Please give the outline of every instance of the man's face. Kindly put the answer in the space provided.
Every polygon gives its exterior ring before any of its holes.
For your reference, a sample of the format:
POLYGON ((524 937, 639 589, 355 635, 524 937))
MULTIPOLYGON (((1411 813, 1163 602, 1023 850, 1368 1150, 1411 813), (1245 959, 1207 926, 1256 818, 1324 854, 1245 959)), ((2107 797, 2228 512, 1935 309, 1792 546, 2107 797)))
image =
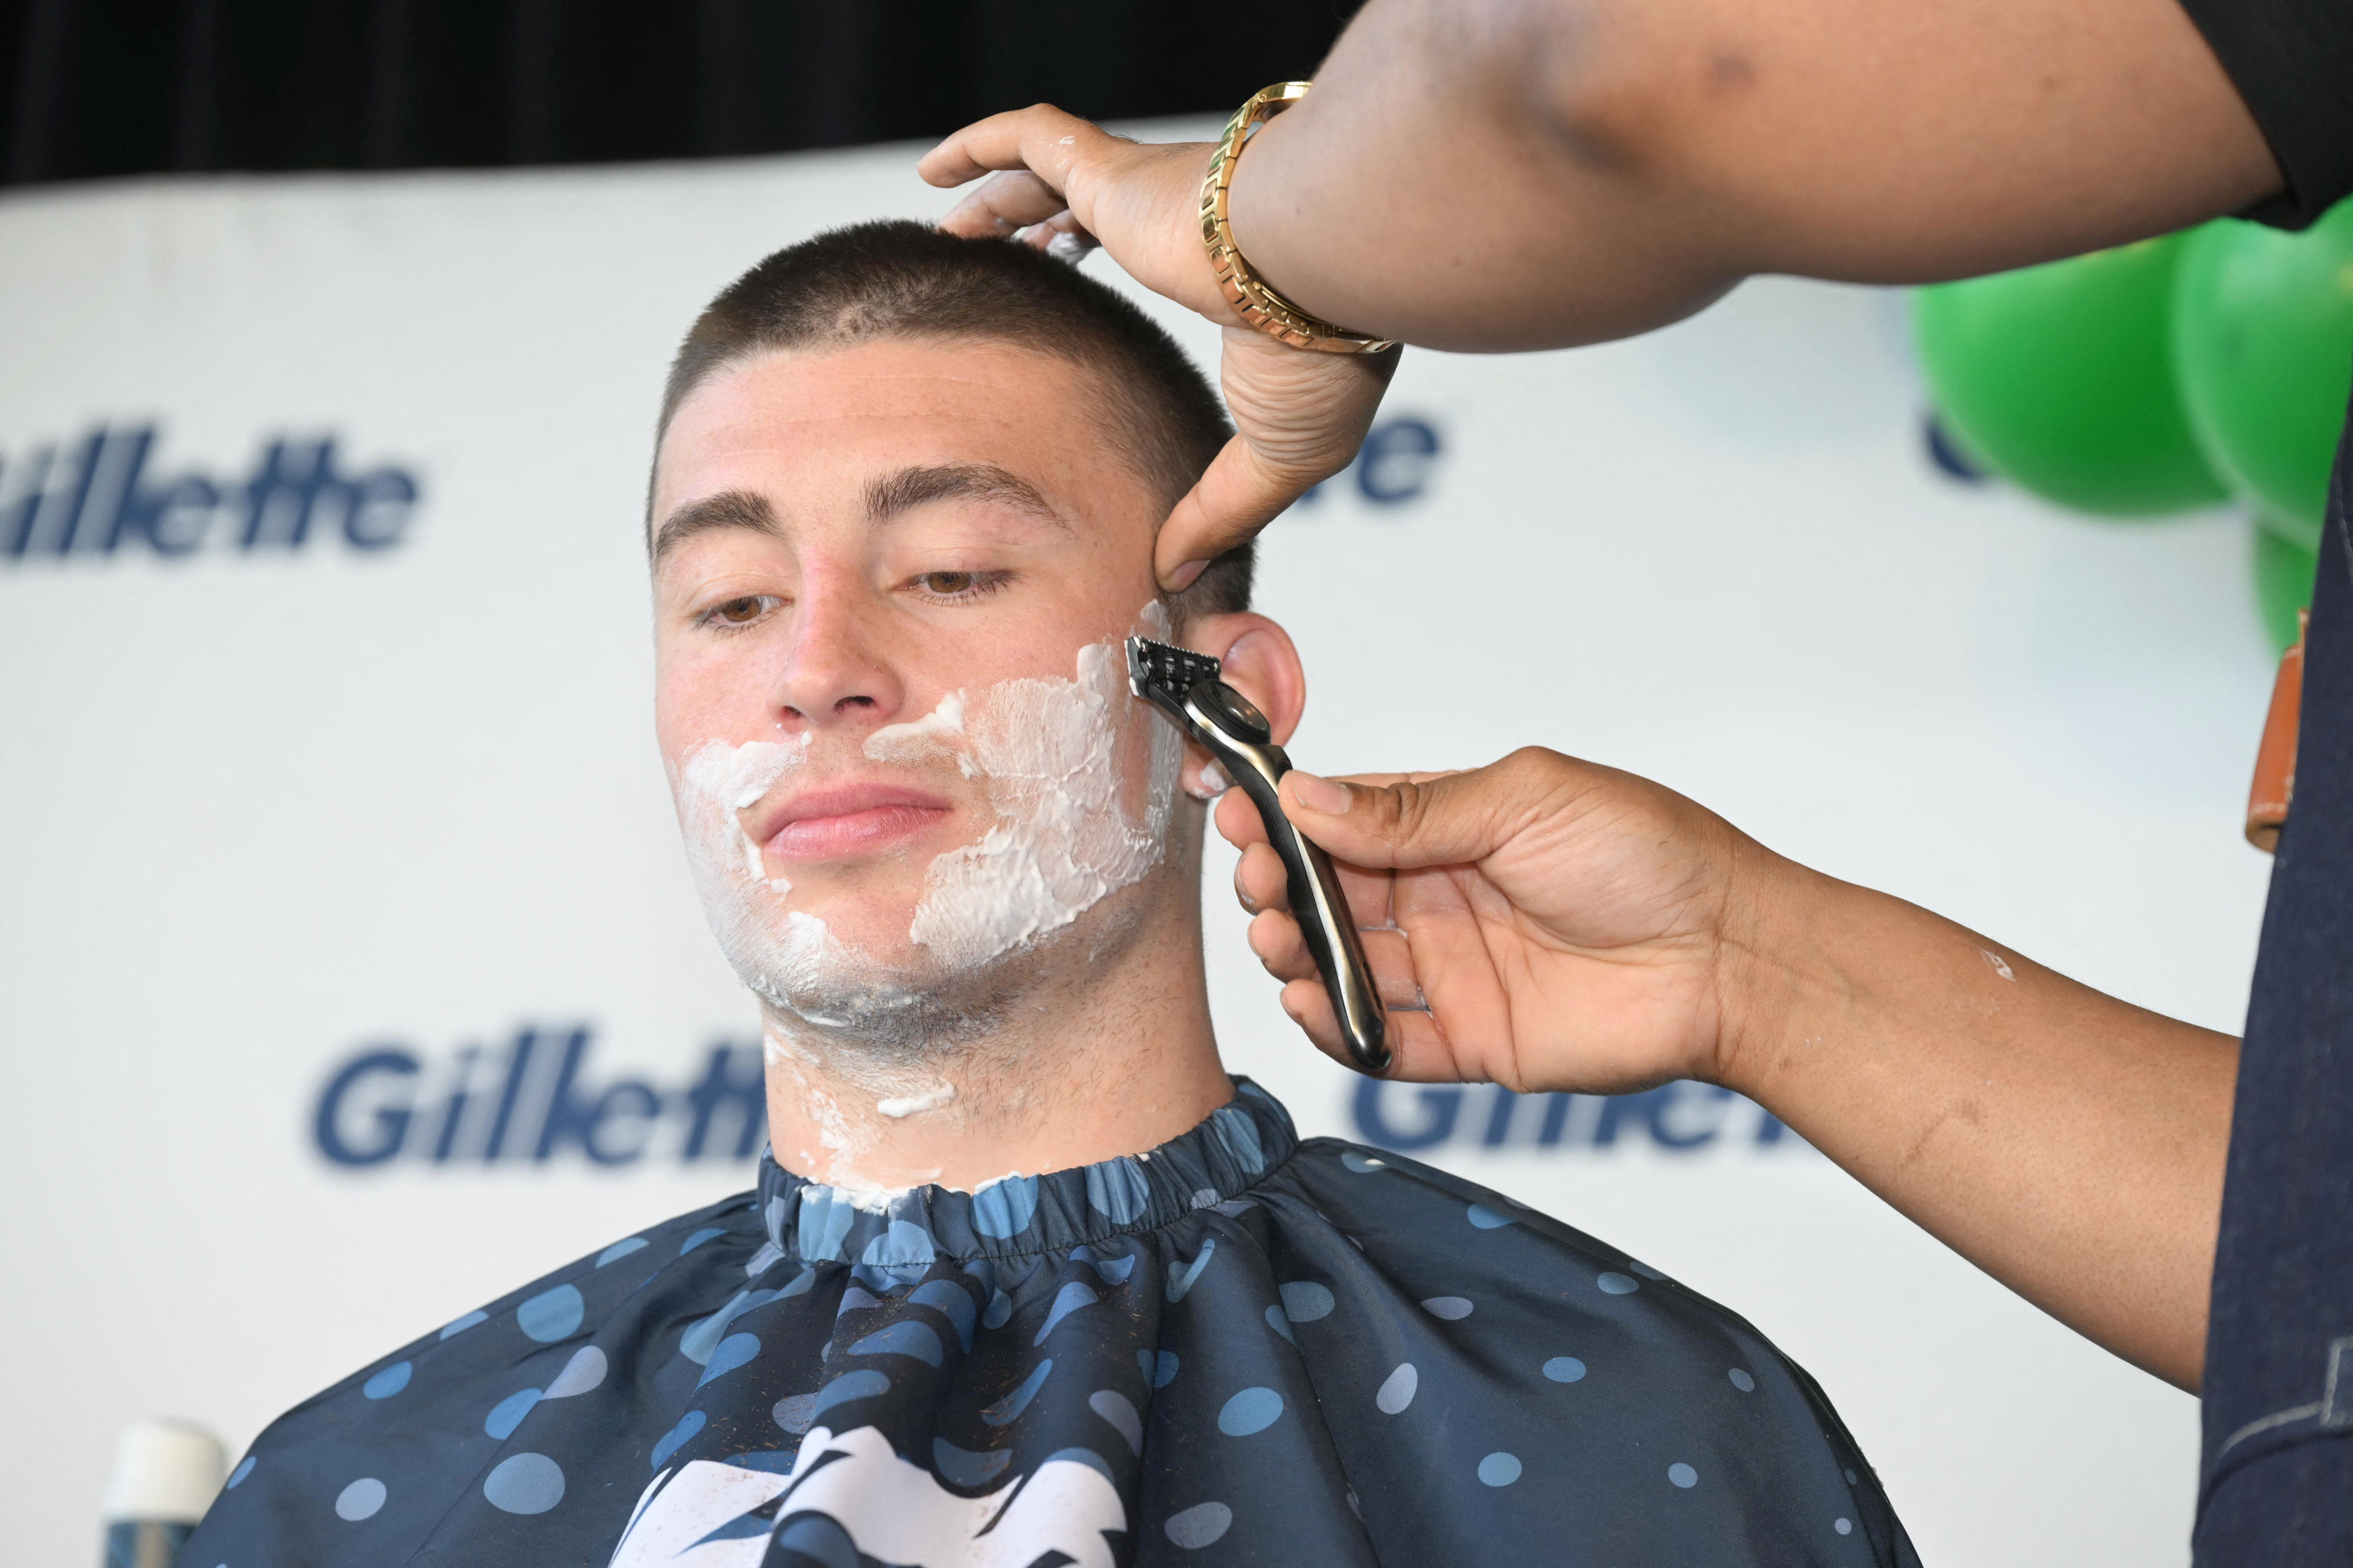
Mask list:
POLYGON ((1132 632, 1168 633, 1152 590, 1151 549, 1164 502, 1117 453, 1100 380, 1081 367, 1006 344, 899 341, 770 354, 713 377, 680 405, 659 452, 654 499, 658 731, 702 897, 731 961, 766 1001, 814 1022, 847 1022, 948 992, 1052 941, 1099 902, 1133 909, 1129 889, 1162 860, 1181 747, 1173 728, 1127 696, 1118 642, 1132 632))

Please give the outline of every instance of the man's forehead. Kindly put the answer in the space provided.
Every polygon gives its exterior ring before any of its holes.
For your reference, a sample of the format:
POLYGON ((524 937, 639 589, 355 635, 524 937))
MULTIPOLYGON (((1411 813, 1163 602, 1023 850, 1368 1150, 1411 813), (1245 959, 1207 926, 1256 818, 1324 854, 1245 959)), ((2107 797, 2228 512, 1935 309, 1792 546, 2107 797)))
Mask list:
POLYGON ((932 501, 974 501, 1015 522, 1076 534, 1083 524, 1133 511, 1151 526, 1159 522, 1160 497, 1138 469, 1097 373, 1051 354, 991 339, 894 339, 765 353, 718 371, 681 400, 660 444, 647 524, 648 552, 657 565, 686 540, 714 528, 752 528, 785 539, 811 516, 888 524, 932 501))
POLYGON ((1005 382, 993 390, 980 365, 949 366, 901 360, 861 361, 846 354, 774 354, 714 374, 681 401, 664 433, 657 456, 656 482, 668 497, 712 488, 747 473, 790 474, 808 481, 840 469, 924 461, 979 460, 1002 462, 1025 449, 1045 447, 1055 389, 1021 381, 1010 397, 1005 382))
POLYGON ((868 421, 934 421, 1017 431, 1040 424, 1051 426, 1102 401, 1098 374, 1060 356, 990 339, 897 338, 769 350, 713 369, 680 401, 670 425, 681 456, 811 426, 848 426, 868 421))

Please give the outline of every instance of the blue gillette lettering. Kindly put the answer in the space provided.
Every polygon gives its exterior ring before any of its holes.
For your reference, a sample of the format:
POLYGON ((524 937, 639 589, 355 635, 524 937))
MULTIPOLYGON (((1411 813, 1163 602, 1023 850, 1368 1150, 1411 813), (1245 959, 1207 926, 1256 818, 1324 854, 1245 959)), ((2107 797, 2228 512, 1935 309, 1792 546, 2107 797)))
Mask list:
POLYGON ((525 1026, 497 1048, 466 1044, 436 1062, 403 1047, 371 1047, 331 1072, 321 1090, 313 1114, 313 1145, 329 1163, 353 1168, 400 1165, 547 1164, 574 1158, 602 1168, 631 1166, 665 1148, 680 1163, 750 1160, 765 1143, 766 1132, 763 1056, 757 1043, 719 1041, 705 1051, 699 1075, 675 1087, 635 1076, 596 1080, 590 1068, 596 1033, 586 1025, 553 1029, 525 1026))
POLYGON ((1355 1113, 1359 1137, 1368 1143, 1402 1152, 1429 1149, 1443 1143, 1451 1137, 1461 1106, 1462 1091, 1460 1086, 1419 1087, 1407 1091, 1417 1102, 1417 1116, 1409 1128, 1390 1120, 1383 1090, 1388 1087, 1384 1081, 1366 1079, 1356 1084, 1355 1113))
POLYGON ((1377 508, 1390 509, 1423 500, 1428 493, 1446 447, 1438 424, 1419 415, 1402 415, 1377 422, 1368 432, 1355 460, 1338 476, 1311 489, 1301 497, 1299 505, 1311 505, 1322 501, 1326 487, 1350 478, 1360 499, 1377 508))
POLYGON ((1499 1086, 1414 1086, 1365 1079, 1354 1087, 1352 1112, 1358 1137, 1366 1143, 1400 1152, 1418 1153, 1457 1148, 1610 1151, 1645 1145, 1672 1154, 1689 1155, 1712 1146, 1804 1150, 1810 1147, 1768 1112, 1724 1088, 1682 1080, 1631 1095, 1515 1094, 1499 1086))
POLYGON ((1427 489, 1442 444, 1437 428, 1422 419, 1409 416, 1386 421, 1370 429, 1355 465, 1356 483, 1365 499, 1377 505, 1393 506, 1419 499, 1427 489))
POLYGON ((388 1048, 369 1051, 345 1065, 330 1080, 319 1102, 314 1120, 314 1136, 321 1152, 332 1163, 348 1166, 372 1166, 396 1156, 405 1140, 413 1116, 414 1081, 421 1070, 417 1057, 402 1049, 388 1048))
POLYGON ((398 465, 348 471, 335 436, 269 440, 243 481, 227 482, 199 472, 159 473, 153 460, 160 432, 153 423, 120 427, 100 426, 69 448, 39 445, 11 458, 0 454, 0 560, 95 560, 143 552, 172 560, 203 552, 291 552, 330 537, 363 554, 385 552, 406 542, 423 492, 417 475, 398 465))

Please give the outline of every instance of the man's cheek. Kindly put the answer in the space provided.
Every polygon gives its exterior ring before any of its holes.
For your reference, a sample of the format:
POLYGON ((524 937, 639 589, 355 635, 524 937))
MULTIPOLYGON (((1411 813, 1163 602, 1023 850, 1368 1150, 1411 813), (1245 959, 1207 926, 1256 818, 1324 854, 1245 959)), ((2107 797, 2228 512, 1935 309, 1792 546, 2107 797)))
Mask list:
POLYGON ((770 711, 766 698, 773 686, 759 669, 723 653, 700 651, 662 662, 657 668, 656 721, 666 750, 675 756, 705 737, 774 732, 778 717, 770 711))

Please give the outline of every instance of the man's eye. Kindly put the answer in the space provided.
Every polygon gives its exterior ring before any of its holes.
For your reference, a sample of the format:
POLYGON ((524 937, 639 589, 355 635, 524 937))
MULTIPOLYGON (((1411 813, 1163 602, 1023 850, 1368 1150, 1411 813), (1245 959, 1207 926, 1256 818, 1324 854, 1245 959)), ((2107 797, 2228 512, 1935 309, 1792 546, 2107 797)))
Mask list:
POLYGON ((745 626, 756 620, 776 602, 770 595, 747 595, 723 602, 712 607, 705 615, 705 620, 712 624, 726 626, 745 626))
POLYGON ((994 570, 965 570, 962 571, 936 571, 923 574, 913 579, 913 584, 926 596, 936 599, 969 600, 987 595, 1004 586, 1013 574, 1009 572, 994 570))

